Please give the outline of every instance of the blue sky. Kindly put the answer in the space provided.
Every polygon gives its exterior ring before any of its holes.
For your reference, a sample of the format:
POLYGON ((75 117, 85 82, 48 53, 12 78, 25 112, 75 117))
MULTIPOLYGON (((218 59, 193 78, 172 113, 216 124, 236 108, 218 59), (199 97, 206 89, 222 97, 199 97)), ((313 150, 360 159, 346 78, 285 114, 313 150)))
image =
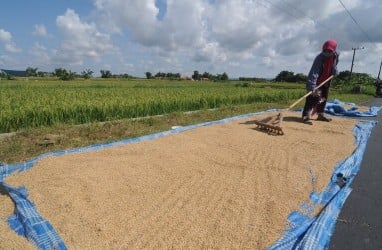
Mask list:
POLYGON ((143 77, 148 70, 154 74, 160 71, 192 75, 194 70, 216 74, 226 72, 231 77, 247 76, 264 77, 275 77, 280 71, 285 70, 307 74, 314 58, 320 51, 323 42, 331 38, 337 40, 340 54, 339 71, 350 70, 353 53, 352 48, 365 48, 356 50, 353 71, 367 73, 376 77, 382 58, 382 7, 379 0, 331 0, 311 1, 289 0, 95 0, 68 0, 64 1, 42 0, 29 1, 25 0, 4 0, 1 5, 0 26, 0 68, 22 70, 32 67, 42 71, 53 71, 57 68, 63 68, 79 73, 89 68, 98 76, 100 70, 109 70, 114 74, 127 74, 143 77))

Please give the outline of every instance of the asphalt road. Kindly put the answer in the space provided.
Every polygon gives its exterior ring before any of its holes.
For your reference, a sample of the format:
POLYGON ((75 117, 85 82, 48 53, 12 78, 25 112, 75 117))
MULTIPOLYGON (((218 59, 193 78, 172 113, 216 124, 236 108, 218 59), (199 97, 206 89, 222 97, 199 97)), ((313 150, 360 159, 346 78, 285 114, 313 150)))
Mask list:
MULTIPOLYGON (((380 111, 377 117, 364 118, 378 121, 378 123, 373 129, 367 144, 360 170, 351 185, 353 190, 347 199, 341 211, 336 223, 334 232, 331 238, 329 248, 331 250, 366 250, 382 249, 382 111, 380 111)), ((382 106, 382 98, 376 98, 371 101, 364 104, 368 106, 382 106)))

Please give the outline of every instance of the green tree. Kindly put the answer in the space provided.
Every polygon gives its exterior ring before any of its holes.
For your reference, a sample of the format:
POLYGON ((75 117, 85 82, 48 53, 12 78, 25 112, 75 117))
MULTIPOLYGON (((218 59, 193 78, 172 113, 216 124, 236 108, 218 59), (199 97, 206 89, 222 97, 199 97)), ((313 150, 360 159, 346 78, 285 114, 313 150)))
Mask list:
POLYGON ((159 78, 163 78, 167 75, 165 73, 159 72, 155 74, 155 77, 159 78))
POLYGON ((81 72, 81 76, 85 79, 87 79, 91 78, 93 73, 95 72, 91 71, 93 70, 87 69, 81 72))
POLYGON ((293 72, 284 70, 285 71, 282 71, 276 76, 275 81, 280 82, 292 82, 294 78, 294 74, 293 72))
POLYGON ((39 77, 45 77, 47 73, 46 73, 42 71, 38 71, 37 74, 39 77))
POLYGON ((26 70, 26 76, 37 76, 37 72, 38 68, 36 68, 28 67, 26 70))
POLYGON ((152 77, 152 73, 150 72, 146 72, 145 74, 147 79, 151 79, 152 77))
POLYGON ((6 79, 7 78, 7 74, 4 72, 0 70, 0 78, 2 78, 6 79))
POLYGON ((101 78, 111 78, 112 76, 112 74, 110 70, 100 70, 101 76, 101 78))
POLYGON ((350 71, 346 70, 348 71, 343 71, 338 74, 336 78, 343 80, 346 80, 350 78, 350 71))
POLYGON ((200 80, 201 76, 197 70, 195 70, 192 76, 192 79, 196 80, 200 80))
POLYGON ((226 81, 229 79, 228 74, 225 72, 224 72, 221 77, 221 80, 226 81))
POLYGON ((212 75, 210 73, 206 72, 205 71, 202 75, 202 78, 206 78, 211 79, 212 75))
POLYGON ((66 69, 60 68, 56 68, 54 71, 54 75, 60 78, 62 76, 66 73, 67 73, 66 69))
POLYGON ((295 82, 306 82, 307 80, 307 76, 301 73, 299 73, 294 76, 295 80, 295 82))
POLYGON ((62 74, 59 78, 61 80, 65 81, 74 80, 76 75, 76 73, 69 70, 69 71, 64 70, 64 72, 62 74))

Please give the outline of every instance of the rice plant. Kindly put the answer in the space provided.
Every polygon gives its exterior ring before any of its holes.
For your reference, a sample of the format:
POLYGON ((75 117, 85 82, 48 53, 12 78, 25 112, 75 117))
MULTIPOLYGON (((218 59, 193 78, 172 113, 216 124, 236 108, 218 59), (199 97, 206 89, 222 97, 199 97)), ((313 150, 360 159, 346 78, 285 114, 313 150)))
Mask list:
POLYGON ((222 106, 256 103, 263 103, 286 102, 297 99, 304 94, 304 87, 286 88, 273 88, 253 87, 249 88, 239 87, 234 83, 226 83, 179 81, 147 80, 106 80, 94 79, 85 81, 81 80, 69 82, 40 79, 26 82, 21 80, 5 81, 0 82, 0 133, 15 131, 25 128, 48 126, 59 124, 80 124, 101 121, 141 117, 164 114, 174 112, 180 112, 218 108, 222 106))

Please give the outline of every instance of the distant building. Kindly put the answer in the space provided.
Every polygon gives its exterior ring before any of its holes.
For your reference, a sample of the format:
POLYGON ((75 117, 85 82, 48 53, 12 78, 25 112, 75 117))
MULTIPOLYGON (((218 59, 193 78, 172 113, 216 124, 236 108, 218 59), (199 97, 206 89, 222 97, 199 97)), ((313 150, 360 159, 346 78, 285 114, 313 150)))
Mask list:
POLYGON ((25 77, 26 75, 26 71, 14 70, 12 70, 0 69, 0 72, 3 72, 9 75, 16 76, 25 77))
POLYGON ((180 79, 185 80, 193 80, 191 76, 184 75, 180 77, 180 79))

